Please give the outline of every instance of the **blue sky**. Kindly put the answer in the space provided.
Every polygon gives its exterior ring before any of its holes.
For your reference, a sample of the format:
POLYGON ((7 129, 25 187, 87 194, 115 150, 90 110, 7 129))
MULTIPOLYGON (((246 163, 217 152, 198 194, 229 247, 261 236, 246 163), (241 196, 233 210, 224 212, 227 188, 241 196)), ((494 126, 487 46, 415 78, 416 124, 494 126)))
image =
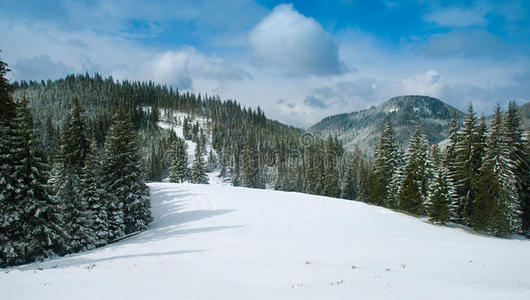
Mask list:
POLYGON ((307 127, 328 115, 366 108, 380 103, 391 97, 406 94, 422 94, 437 97, 464 111, 471 101, 480 113, 490 114, 497 103, 504 105, 511 99, 525 104, 530 97, 530 1, 436 1, 346 0, 281 2, 240 0, 210 1, 203 0, 163 1, 88 0, 82 1, 18 1, 0 0, 0 56, 11 66, 11 79, 36 80, 61 77, 68 73, 97 72, 119 79, 152 80, 184 90, 219 95, 223 98, 235 99, 247 106, 261 106, 270 117, 296 126, 307 127))

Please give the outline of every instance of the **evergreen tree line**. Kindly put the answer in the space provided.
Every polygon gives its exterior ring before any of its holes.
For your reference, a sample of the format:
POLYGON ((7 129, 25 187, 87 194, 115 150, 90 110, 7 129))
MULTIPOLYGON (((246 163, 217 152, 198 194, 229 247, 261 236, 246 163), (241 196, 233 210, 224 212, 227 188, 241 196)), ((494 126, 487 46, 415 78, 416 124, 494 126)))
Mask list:
POLYGON ((57 142, 57 152, 45 153, 39 134, 39 128, 34 122, 27 98, 15 102, 12 96, 13 88, 4 76, 9 70, 4 62, 0 61, 0 103, 2 107, 0 118, 0 266, 21 264, 56 255, 62 255, 101 246, 132 233, 146 229, 151 220, 149 192, 144 182, 144 174, 135 129, 126 110, 118 109, 106 134, 103 153, 98 146, 95 135, 90 136, 89 124, 86 120, 81 104, 75 99, 72 109, 64 118, 57 142))
POLYGON ((455 113, 452 118, 447 146, 441 151, 437 145, 429 145, 421 127, 418 123, 408 145, 407 151, 402 154, 396 143, 391 122, 387 121, 374 154, 373 166, 371 171, 368 202, 382 206, 401 210, 419 216, 428 216, 433 222, 444 223, 451 221, 469 226, 478 231, 491 233, 501 237, 514 233, 528 233, 530 228, 529 157, 530 146, 528 133, 525 135, 520 126, 520 120, 515 102, 510 102, 505 113, 497 106, 494 117, 488 127, 484 118, 478 120, 471 104, 462 126, 458 128, 455 113))

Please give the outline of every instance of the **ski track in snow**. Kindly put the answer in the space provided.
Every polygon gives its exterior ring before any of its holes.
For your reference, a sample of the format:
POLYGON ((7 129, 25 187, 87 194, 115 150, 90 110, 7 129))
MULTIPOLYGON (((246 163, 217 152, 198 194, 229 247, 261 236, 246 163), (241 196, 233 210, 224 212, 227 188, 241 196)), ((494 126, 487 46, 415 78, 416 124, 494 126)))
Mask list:
POLYGON ((303 194, 250 189, 219 184, 204 185, 161 183, 150 183, 154 218, 148 230, 125 240, 97 249, 37 263, 0 270, 0 288, 3 299, 378 299, 530 299, 530 242, 526 240, 509 240, 475 235, 461 229, 430 225, 419 219, 363 203, 303 194))

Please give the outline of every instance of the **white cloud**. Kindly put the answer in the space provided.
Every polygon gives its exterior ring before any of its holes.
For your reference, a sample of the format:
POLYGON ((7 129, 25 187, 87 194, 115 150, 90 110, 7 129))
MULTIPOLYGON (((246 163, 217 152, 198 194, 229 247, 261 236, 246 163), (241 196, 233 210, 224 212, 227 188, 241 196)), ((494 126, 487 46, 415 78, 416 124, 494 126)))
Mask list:
POLYGON ((150 78, 157 82, 171 84, 183 89, 191 89, 192 85, 193 79, 201 79, 222 81, 231 80, 242 80, 251 76, 237 66, 231 64, 215 56, 206 56, 200 53, 194 47, 186 47, 177 51, 168 51, 158 56, 153 60, 147 63, 150 73, 150 78))
POLYGON ((437 9, 427 14, 423 17, 425 21, 434 23, 439 26, 446 27, 460 27, 479 26, 483 26, 487 25, 487 21, 484 16, 487 11, 479 6, 468 9, 453 7, 442 9, 437 9))
POLYGON ((442 86, 443 88, 444 82, 442 76, 435 70, 429 70, 423 73, 417 74, 414 77, 402 79, 403 88, 402 86, 402 94, 426 95, 434 97, 440 97, 442 86))
POLYGON ((343 73, 345 67, 339 58, 337 46, 330 35, 326 32, 318 22, 295 11, 292 5, 283 4, 275 7, 271 13, 252 29, 249 36, 249 41, 259 62, 264 66, 272 65, 280 68, 290 75, 330 75, 343 73))

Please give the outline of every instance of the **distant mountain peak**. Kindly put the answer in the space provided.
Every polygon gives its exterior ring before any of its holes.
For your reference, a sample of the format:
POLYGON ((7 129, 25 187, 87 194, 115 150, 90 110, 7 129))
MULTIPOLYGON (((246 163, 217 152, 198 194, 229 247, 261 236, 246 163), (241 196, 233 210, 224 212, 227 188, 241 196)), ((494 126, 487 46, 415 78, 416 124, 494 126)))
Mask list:
POLYGON ((459 121, 463 119, 464 113, 436 98, 422 95, 404 95, 392 98, 378 105, 360 111, 330 116, 309 128, 308 130, 318 136, 324 137, 330 134, 336 134, 348 150, 358 146, 361 150, 371 153, 375 147, 383 126, 385 119, 389 118, 393 123, 397 140, 404 147, 413 131, 414 124, 419 121, 424 128, 428 139, 433 143, 437 143, 447 138, 449 125, 453 111, 456 111, 459 121))

